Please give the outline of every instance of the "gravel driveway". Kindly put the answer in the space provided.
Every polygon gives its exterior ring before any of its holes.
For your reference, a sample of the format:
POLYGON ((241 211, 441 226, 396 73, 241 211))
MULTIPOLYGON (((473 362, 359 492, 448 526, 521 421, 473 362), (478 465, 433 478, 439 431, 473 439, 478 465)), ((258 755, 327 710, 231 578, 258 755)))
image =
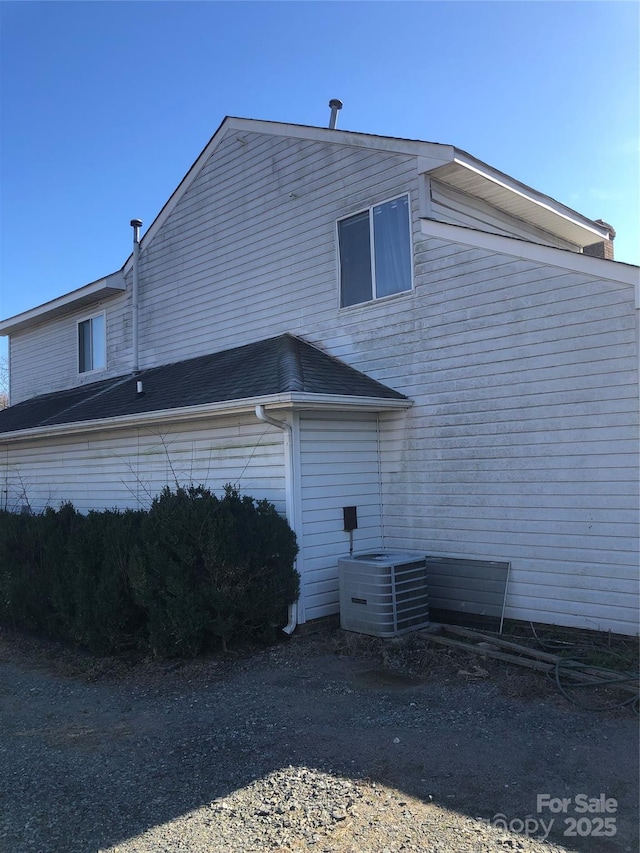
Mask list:
POLYGON ((148 664, 118 671, 86 668, 83 673, 52 659, 0 634, 0 850, 4 853, 136 853, 306 851, 326 853, 494 853, 498 851, 638 851, 638 765, 637 720, 630 711, 602 714, 579 711, 554 693, 540 698, 508 698, 496 679, 471 680, 456 672, 415 679, 382 667, 378 659, 337 654, 330 638, 302 637, 251 656, 176 664, 148 664))

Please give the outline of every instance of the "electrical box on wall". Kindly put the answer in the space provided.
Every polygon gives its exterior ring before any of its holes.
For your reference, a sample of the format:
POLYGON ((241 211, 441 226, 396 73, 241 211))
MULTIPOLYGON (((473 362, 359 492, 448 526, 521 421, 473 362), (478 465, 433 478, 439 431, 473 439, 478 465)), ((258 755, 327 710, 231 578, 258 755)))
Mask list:
POLYGON ((343 507, 344 531, 350 532, 358 528, 357 513, 357 506, 349 506, 347 507, 343 507))

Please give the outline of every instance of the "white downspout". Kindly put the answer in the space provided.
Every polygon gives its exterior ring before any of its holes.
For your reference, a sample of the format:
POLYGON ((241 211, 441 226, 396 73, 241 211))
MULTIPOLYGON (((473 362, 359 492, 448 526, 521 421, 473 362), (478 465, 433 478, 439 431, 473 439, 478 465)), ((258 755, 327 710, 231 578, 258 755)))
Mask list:
MULTIPOLYGON (((287 512, 292 528, 295 515, 295 502, 294 451, 292 436, 292 428, 289 423, 277 420, 267 415, 263 405, 259 404, 255 408, 256 417, 261 421, 282 430, 284 434, 284 446, 287 457, 286 463, 289 473, 288 479, 289 485, 286 496, 287 512)), ((286 634, 291 635, 297 626, 297 601, 289 604, 288 615, 288 624, 282 629, 286 634)))
POLYGON ((133 279, 132 288, 132 372, 137 373, 139 369, 139 324, 138 320, 139 306, 139 280, 138 276, 139 270, 139 230, 143 222, 139 219, 132 219, 130 223, 133 229, 133 258, 132 275, 133 279))
POLYGON ((266 414, 264 405, 260 404, 255 407, 256 417, 261 421, 269 424, 289 433, 291 433, 291 425, 286 422, 277 420, 266 414))

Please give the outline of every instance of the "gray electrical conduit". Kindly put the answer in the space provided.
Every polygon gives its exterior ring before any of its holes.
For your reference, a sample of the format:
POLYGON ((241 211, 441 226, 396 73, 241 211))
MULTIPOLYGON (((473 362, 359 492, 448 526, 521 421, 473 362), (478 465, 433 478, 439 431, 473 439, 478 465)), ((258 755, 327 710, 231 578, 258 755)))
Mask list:
MULTIPOLYGON (((287 433, 289 437, 288 446, 288 453, 293 453, 291 439, 292 429, 291 425, 285 422, 273 418, 266 414, 265 410, 263 405, 259 404, 255 406, 255 413, 258 420, 271 425, 287 433)), ((291 636, 297 625, 297 606, 295 601, 289 605, 288 612, 288 623, 283 629, 284 633, 291 636)), ((290 469, 293 470, 293 464, 290 469)))

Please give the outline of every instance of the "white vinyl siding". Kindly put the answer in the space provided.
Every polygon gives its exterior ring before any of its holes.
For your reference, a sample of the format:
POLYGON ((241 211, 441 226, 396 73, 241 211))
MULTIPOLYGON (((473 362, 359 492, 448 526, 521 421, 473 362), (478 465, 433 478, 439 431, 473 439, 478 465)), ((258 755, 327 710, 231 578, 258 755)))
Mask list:
POLYGON ((638 628, 638 375, 632 287, 439 240, 425 239, 416 248, 417 276, 410 312, 400 301, 354 311, 331 330, 324 328, 318 339, 334 355, 411 397, 415 404, 407 414, 381 415, 381 438, 385 544, 438 555, 512 561, 507 617, 637 634, 638 628))
POLYGON ((195 425, 143 427, 92 433, 88 436, 51 439, 5 445, 0 441, 0 475, 2 479, 3 507, 16 511, 27 503, 35 512, 70 500, 80 510, 135 507, 148 508, 153 498, 166 486, 205 485, 220 494, 227 483, 252 497, 269 499, 283 515, 285 508, 283 433, 248 416, 243 418, 222 418, 195 425))
MULTIPOLYGON (((143 369, 234 347, 286 332, 297 334, 307 325, 321 319, 333 322, 338 307, 337 220, 380 201, 411 193, 413 236, 419 233, 416 203, 418 180, 413 156, 244 132, 242 145, 234 132, 222 142, 148 247, 142 240, 140 255, 139 332, 139 367, 143 369), (328 174, 340 176, 339 180, 326 180, 328 174)), ((12 403, 96 379, 77 373, 77 321, 87 316, 85 310, 60 318, 11 337, 12 403)), ((121 375, 131 370, 131 303, 132 273, 126 276, 127 293, 105 300, 108 369, 99 377, 121 375)))
POLYGON ((78 322, 87 318, 86 309, 35 327, 29 331, 13 334, 10 339, 11 367, 11 402, 14 404, 31 397, 126 373, 131 368, 130 318, 126 306, 126 297, 118 295, 104 305, 106 348, 106 369, 97 374, 83 374, 78 372, 78 322))
POLYGON ((338 580, 338 559, 349 552, 349 534, 344 531, 343 506, 356 506, 358 527, 353 533, 354 552, 381 548, 382 540, 377 419, 375 415, 337 417, 317 414, 300 416, 300 459, 302 540, 304 544, 304 588, 306 621, 334 614, 339 611, 338 580))
MULTIPOLYGON (((142 248, 140 256, 140 365, 144 367, 224 349, 285 332, 296 334, 311 323, 323 320, 334 323, 338 306, 337 220, 384 200, 408 193, 417 200, 416 161, 410 156, 244 132, 242 145, 233 134, 223 141, 148 248, 142 248)), ((414 233, 420 227, 413 216, 414 233)))

